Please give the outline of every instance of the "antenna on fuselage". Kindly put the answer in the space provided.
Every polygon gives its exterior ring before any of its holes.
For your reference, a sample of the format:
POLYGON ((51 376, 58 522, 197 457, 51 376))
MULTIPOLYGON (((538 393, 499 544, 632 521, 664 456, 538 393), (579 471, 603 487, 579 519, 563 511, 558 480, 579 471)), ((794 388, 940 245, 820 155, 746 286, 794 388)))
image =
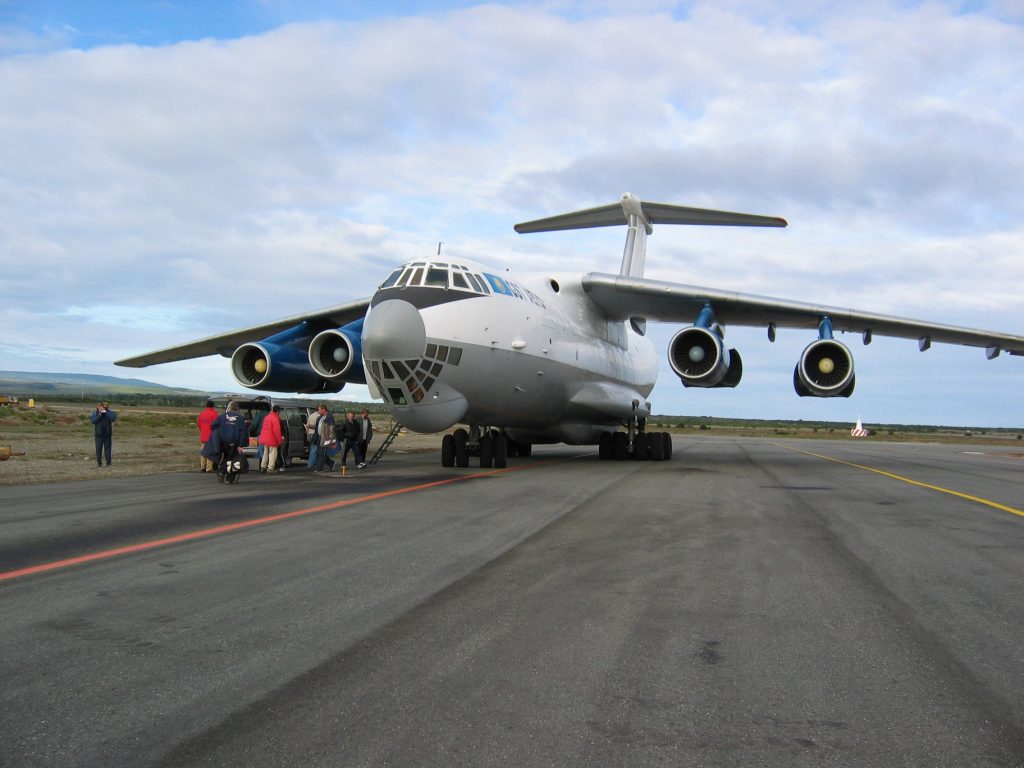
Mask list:
POLYGON ((439 241, 437 251, 437 255, 440 256, 443 243, 443 241, 439 241))
POLYGON ((626 277, 642 277, 645 269, 646 237, 652 233, 654 223, 723 226, 748 226, 784 227, 788 224, 783 218, 696 208, 643 201, 629 193, 624 193, 617 203, 517 224, 514 229, 519 233, 591 228, 626 224, 628 228, 619 275, 626 277))

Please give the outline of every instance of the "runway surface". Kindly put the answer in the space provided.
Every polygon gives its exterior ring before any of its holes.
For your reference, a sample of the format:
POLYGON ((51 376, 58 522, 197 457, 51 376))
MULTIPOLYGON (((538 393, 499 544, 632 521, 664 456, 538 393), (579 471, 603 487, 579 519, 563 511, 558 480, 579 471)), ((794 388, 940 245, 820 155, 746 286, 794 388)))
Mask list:
POLYGON ((503 472, 441 469, 437 453, 397 456, 346 479, 295 473, 245 476, 237 486, 219 486, 210 476, 184 474, 4 488, 0 509, 0 766, 935 766, 1024 766, 1024 459, 1009 449, 840 441, 678 438, 669 462, 599 462, 591 450, 542 446, 503 472))

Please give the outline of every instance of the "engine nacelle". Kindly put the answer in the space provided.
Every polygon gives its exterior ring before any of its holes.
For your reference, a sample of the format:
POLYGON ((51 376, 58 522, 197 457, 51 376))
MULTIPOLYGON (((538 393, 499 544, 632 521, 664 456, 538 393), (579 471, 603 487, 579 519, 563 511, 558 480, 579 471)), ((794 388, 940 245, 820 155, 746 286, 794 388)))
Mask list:
POLYGON ((323 331, 316 336, 309 345, 308 362, 319 376, 331 381, 366 383, 365 373, 362 362, 361 341, 362 319, 340 328, 323 331))
POLYGON ((719 334, 710 329, 698 326, 692 326, 681 330, 674 335, 669 343, 668 356, 670 365, 685 387, 735 387, 740 381, 742 374, 742 361, 738 351, 725 349, 719 334))
POLYGON ((830 397, 848 397, 853 393, 855 385, 854 365, 852 355, 845 345, 833 339, 819 339, 806 346, 794 371, 794 388, 799 396, 830 397))
POLYGON ((241 344, 231 356, 231 370, 237 382, 246 388, 282 392, 295 392, 308 393, 337 392, 344 386, 344 382, 328 382, 310 368, 305 349, 264 340, 260 342, 241 344))

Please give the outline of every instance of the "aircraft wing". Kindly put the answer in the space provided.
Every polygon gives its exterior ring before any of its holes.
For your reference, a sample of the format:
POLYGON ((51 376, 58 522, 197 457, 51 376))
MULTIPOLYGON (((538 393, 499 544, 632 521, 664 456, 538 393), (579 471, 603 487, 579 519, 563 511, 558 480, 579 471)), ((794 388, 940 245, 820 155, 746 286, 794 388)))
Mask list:
POLYGON ((272 322, 231 331, 184 344, 162 349, 117 361, 115 365, 137 368, 218 354, 228 358, 238 346, 247 342, 257 341, 306 322, 316 331, 343 326, 364 316, 370 304, 370 297, 346 303, 280 319, 272 322))
POLYGON ((724 325, 763 326, 816 329, 822 316, 829 316, 835 331, 866 333, 919 340, 924 349, 931 341, 986 348, 991 356, 1003 350, 1013 355, 1024 355, 1024 336, 933 323, 848 309, 635 277, 624 277, 610 274, 590 273, 583 277, 582 286, 589 297, 610 319, 623 320, 634 317, 663 322, 676 322, 692 324, 705 304, 713 304, 716 319, 724 325))

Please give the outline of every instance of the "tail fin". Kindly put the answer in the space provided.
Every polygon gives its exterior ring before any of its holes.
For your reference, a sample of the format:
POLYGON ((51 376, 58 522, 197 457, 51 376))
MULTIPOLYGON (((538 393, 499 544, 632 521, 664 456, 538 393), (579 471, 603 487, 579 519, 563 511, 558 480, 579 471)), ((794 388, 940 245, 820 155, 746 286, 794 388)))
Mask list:
POLYGON ((642 277, 645 265, 646 236, 652 234, 654 223, 693 225, 784 227, 788 224, 783 218, 729 212, 642 201, 631 193, 625 193, 617 203, 517 224, 514 228, 517 233, 526 233, 600 227, 627 224, 628 229, 619 276, 642 277))

